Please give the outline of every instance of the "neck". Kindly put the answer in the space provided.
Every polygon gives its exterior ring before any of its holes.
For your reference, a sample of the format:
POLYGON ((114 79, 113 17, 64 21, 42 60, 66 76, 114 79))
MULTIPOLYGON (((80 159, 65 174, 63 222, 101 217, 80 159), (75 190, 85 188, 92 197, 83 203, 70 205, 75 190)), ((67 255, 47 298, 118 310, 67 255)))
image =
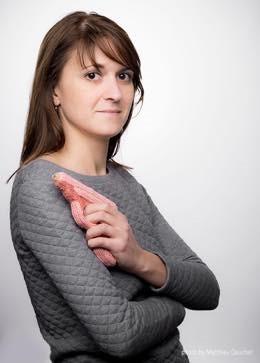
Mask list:
POLYGON ((107 160, 106 162, 108 147, 109 139, 105 140, 101 138, 95 138, 92 136, 87 139, 85 138, 74 140, 71 137, 66 139, 65 145, 59 150, 51 155, 52 159, 62 166, 80 173, 90 175, 103 175, 107 174, 107 160))

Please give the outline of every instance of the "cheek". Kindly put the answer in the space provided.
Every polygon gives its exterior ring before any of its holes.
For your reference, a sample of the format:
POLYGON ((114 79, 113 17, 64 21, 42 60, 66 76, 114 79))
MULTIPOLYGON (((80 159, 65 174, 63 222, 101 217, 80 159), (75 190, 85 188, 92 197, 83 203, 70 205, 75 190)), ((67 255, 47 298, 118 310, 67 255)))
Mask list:
POLYGON ((86 94, 87 96, 87 91, 81 86, 76 82, 71 82, 71 83, 67 85, 64 94, 64 100, 67 106, 71 104, 75 105, 79 105, 83 103, 87 99, 86 94))
POLYGON ((126 98, 126 102, 128 106, 129 111, 131 107, 134 100, 135 93, 133 92, 129 92, 129 93, 126 98))
POLYGON ((93 112, 95 104, 95 95, 84 88, 76 85, 72 85, 69 87, 67 87, 66 91, 63 95, 63 107, 64 115, 69 119, 73 119, 80 120, 88 115, 93 112))
POLYGON ((130 91, 129 90, 128 98, 130 103, 132 103, 134 99, 135 95, 135 92, 134 87, 133 85, 130 91))

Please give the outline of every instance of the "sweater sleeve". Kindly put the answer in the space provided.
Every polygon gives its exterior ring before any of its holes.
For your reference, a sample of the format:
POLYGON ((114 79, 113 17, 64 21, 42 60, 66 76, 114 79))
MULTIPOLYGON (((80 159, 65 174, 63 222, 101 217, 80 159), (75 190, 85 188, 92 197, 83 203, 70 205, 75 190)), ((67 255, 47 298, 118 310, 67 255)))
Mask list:
POLYGON ((48 274, 63 297, 97 344, 100 350, 109 355, 123 358, 137 354, 160 343, 163 339, 172 334, 185 318, 185 309, 181 303, 165 296, 151 296, 142 301, 129 301, 124 298, 116 286, 108 269, 96 257, 92 250, 88 248, 83 230, 78 227, 70 215, 70 210, 63 198, 59 198, 56 191, 43 183, 26 180, 21 184, 17 193, 17 210, 19 230, 24 243, 28 246, 48 274))
POLYGON ((214 274, 209 268, 187 244, 183 240, 176 232, 166 220, 154 203, 151 197, 147 192, 144 186, 140 184, 147 199, 150 207, 152 222, 154 229, 155 237, 159 240, 161 245, 165 247, 164 250, 170 251, 170 253, 156 252, 149 248, 152 253, 157 254, 165 264, 167 272, 167 277, 164 285, 159 288, 149 285, 150 289, 154 292, 171 297, 182 303, 187 308, 195 310, 213 310, 218 306, 220 293, 220 287, 214 274))

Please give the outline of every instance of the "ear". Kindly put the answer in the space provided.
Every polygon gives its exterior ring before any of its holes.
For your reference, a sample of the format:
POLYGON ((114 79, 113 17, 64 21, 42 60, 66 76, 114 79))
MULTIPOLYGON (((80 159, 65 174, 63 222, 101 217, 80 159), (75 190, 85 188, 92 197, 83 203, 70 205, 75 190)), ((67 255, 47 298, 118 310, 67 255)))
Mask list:
POLYGON ((56 106, 60 105, 59 91, 57 86, 53 88, 53 91, 52 96, 54 105, 56 106))

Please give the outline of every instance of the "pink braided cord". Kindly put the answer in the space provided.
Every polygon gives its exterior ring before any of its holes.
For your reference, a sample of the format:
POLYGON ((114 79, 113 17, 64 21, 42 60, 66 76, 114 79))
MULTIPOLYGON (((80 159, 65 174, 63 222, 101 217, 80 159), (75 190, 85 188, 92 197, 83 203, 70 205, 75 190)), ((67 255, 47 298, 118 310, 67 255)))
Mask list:
MULTIPOLYGON (((111 205, 116 206, 114 202, 97 192, 92 188, 80 182, 72 177, 66 173, 62 172, 57 172, 52 175, 53 182, 59 189, 62 193, 66 200, 69 201, 72 215, 76 223, 81 227, 86 229, 97 224, 86 220, 84 213, 84 209, 88 204, 93 203, 107 203, 111 205)), ((93 251, 97 257, 102 262, 107 266, 116 266, 116 260, 109 250, 102 248, 93 248, 93 251)))

